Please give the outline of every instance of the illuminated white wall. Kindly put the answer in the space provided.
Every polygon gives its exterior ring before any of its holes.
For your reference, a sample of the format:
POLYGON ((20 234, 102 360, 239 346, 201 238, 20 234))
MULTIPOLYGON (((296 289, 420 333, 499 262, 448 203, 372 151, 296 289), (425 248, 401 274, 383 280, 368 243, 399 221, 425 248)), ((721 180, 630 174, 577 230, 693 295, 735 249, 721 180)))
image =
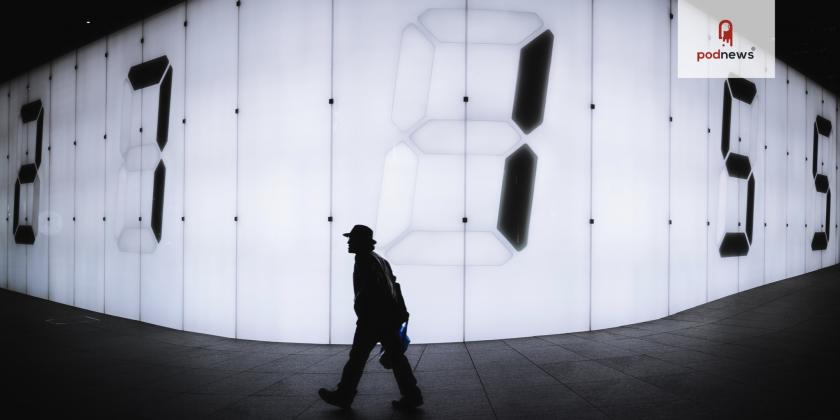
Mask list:
POLYGON ((6 224, 0 224, 0 286, 14 291, 104 313, 179 329, 252 340, 349 343, 354 329, 352 261, 342 234, 358 223, 375 229, 379 252, 390 260, 409 304, 414 342, 478 340, 600 329, 658 318, 734 293, 838 263, 836 96, 778 61, 775 79, 677 79, 676 69, 676 3, 665 0, 427 0, 407 2, 384 0, 243 0, 193 0, 135 24, 0 85, 0 148, 9 156, 0 162, 0 206, 7 210, 6 224), (826 227, 827 193, 831 190, 830 221, 826 227), (37 160, 39 118, 41 151, 37 160))

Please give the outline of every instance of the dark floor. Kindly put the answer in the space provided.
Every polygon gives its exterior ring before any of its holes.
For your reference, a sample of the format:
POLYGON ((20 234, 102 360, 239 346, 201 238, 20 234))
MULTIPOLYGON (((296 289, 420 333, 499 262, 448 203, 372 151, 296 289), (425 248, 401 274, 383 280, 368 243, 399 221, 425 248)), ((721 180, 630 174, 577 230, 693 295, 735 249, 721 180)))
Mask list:
POLYGON ((601 331, 496 341, 411 346, 408 351, 427 404, 411 415, 394 414, 389 401, 399 396, 392 376, 375 362, 369 363, 352 411, 343 413, 319 401, 316 389, 335 385, 349 346, 284 344, 234 340, 172 330, 99 314, 0 290, 0 350, 3 390, 0 394, 5 419, 10 409, 21 408, 19 418, 35 418, 45 414, 116 418, 402 418, 635 418, 678 419, 701 418, 826 418, 838 411, 840 327, 840 265, 748 291, 652 322, 601 331))

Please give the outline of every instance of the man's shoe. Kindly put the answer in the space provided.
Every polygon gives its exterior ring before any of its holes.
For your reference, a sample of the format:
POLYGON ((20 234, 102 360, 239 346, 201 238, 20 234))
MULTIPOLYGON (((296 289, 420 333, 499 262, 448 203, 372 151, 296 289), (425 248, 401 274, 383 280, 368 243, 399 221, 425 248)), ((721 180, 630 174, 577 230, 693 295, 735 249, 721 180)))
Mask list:
POLYGON ((329 404, 339 407, 343 409, 349 409, 352 403, 353 397, 351 396, 347 396, 346 394, 339 391, 331 391, 324 388, 320 388, 318 392, 320 398, 329 404))
POLYGON ((413 410, 423 404, 423 400, 422 396, 412 397, 407 397, 403 396, 399 401, 392 400, 392 408, 403 411, 408 411, 413 410))

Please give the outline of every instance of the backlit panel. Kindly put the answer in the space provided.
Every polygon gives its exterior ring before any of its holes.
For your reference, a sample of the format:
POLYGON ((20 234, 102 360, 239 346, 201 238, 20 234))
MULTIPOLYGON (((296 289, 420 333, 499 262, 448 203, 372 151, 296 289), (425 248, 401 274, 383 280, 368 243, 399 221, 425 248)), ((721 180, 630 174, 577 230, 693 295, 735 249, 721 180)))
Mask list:
POLYGON ((776 78, 766 80, 766 93, 764 100, 766 111, 766 142, 767 148, 764 152, 766 165, 765 198, 765 221, 767 225, 765 231, 765 282, 769 283, 786 278, 786 225, 787 204, 786 200, 787 188, 787 85, 786 81, 787 67, 780 62, 776 62, 776 78))
POLYGON ((807 155, 807 139, 808 125, 806 119, 806 108, 805 81, 804 76, 790 68, 788 72, 787 133, 788 154, 787 163, 787 238, 786 244, 787 254, 787 276, 790 277, 805 273, 805 263, 806 241, 809 249, 810 240, 806 240, 805 233, 806 213, 805 214, 807 192, 814 182, 807 179, 808 169, 805 159, 807 155))
POLYGON ((239 161, 238 252, 238 338, 326 343, 329 339, 329 234, 330 83, 330 2, 323 0, 305 2, 265 0, 244 3, 240 9, 239 161))
POLYGON ((140 183, 143 172, 141 168, 141 107, 145 98, 142 90, 135 90, 129 78, 129 70, 142 62, 142 25, 137 23, 108 37, 107 100, 107 129, 108 139, 104 142, 106 158, 105 194, 106 198, 105 249, 105 304, 107 313, 131 319, 140 319, 140 236, 141 232, 140 183))
POLYGON ((75 228, 73 220, 75 199, 74 183, 75 179, 75 149, 74 144, 76 129, 76 72, 74 68, 77 55, 73 52, 54 61, 52 65, 51 106, 51 133, 49 162, 50 166, 49 251, 49 290, 50 300, 73 306, 74 270, 74 252, 75 228))
POLYGON ((739 210, 738 214, 739 232, 745 233, 749 241, 749 254, 738 257, 738 292, 764 284, 765 238, 764 220, 765 216, 765 184, 767 177, 764 149, 765 141, 765 79, 749 79, 755 86, 756 92, 751 104, 738 100, 738 138, 738 153, 749 157, 751 176, 746 182, 739 182, 739 210))
POLYGON ((649 56, 644 53, 651 50, 667 51, 668 15, 668 2, 650 0, 641 2, 599 1, 594 4, 594 28, 611 28, 604 31, 596 30, 594 35, 593 122, 592 145, 593 149, 592 212, 594 223, 592 230, 591 289, 592 293, 592 329, 600 329, 667 315, 668 290, 667 250, 668 102, 668 54, 649 56), (634 72, 616 72, 616 68, 634 68, 634 72), (635 36, 629 39, 625 34, 631 31, 635 36))
POLYGON ((105 41, 101 40, 78 50, 78 58, 76 108, 76 169, 75 186, 76 196, 75 275, 75 301, 77 307, 104 312, 104 263, 105 171, 105 150, 104 135, 106 124, 106 87, 104 81, 106 77, 105 41))
POLYGON ((186 64, 189 70, 186 75, 186 104, 185 165, 184 282, 184 329, 230 337, 235 336, 236 286, 236 223, 233 219, 236 210, 236 115, 232 111, 236 103, 236 53, 237 9, 233 3, 225 0, 189 2, 187 9, 187 33, 186 64))
MULTIPOLYGON (((705 302, 707 281, 707 190, 708 178, 707 174, 708 154, 709 81, 700 79, 677 79, 676 39, 676 16, 671 22, 671 73, 670 170, 669 206, 671 223, 669 233, 669 313, 675 313, 705 302)), ((675 6, 677 2, 672 2, 672 10, 678 13, 675 6)))

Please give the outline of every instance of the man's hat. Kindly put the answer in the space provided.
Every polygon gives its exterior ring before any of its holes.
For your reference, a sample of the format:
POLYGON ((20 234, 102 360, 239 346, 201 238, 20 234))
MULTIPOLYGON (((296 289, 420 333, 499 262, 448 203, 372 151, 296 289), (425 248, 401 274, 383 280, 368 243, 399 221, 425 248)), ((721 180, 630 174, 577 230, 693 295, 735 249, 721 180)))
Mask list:
POLYGON ((373 231, 368 227, 364 225, 355 225, 350 232, 342 234, 344 235, 342 236, 355 238, 360 239, 365 239, 369 241, 373 244, 377 243, 373 238, 373 231))

